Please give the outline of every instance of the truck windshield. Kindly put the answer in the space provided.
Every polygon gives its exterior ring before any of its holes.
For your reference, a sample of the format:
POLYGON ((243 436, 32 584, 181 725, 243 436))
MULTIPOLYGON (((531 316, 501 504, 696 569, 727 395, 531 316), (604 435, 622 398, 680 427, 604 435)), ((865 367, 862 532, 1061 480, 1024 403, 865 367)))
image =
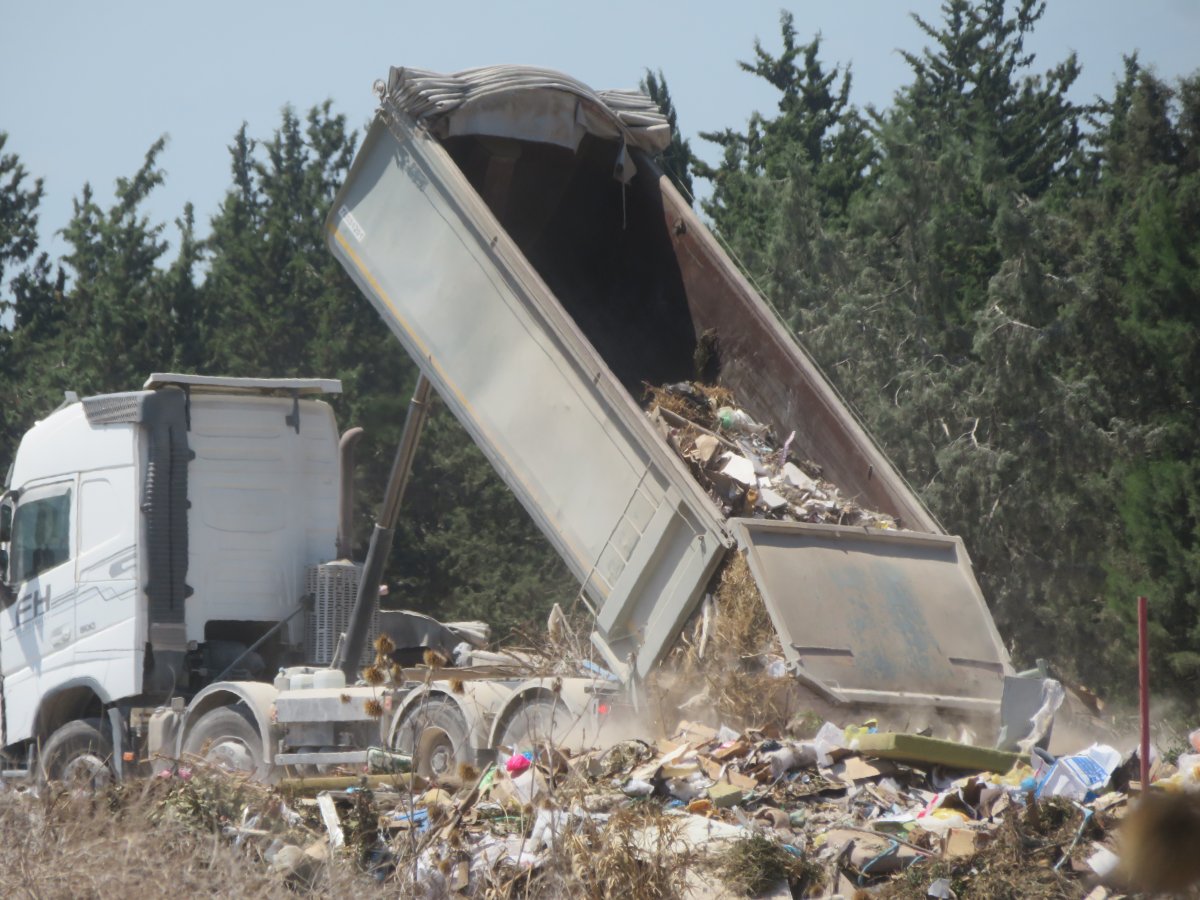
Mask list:
POLYGON ((70 488, 49 495, 43 494, 27 499, 23 497, 16 510, 13 522, 13 538, 11 546, 13 583, 18 584, 28 580, 70 558, 70 488))

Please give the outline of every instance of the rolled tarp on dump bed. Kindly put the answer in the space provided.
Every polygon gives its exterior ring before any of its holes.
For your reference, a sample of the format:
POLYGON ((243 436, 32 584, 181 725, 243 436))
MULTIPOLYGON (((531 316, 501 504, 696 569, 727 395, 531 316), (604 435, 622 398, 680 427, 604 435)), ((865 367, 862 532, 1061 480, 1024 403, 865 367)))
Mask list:
MULTIPOLYGON (((586 133, 654 154, 664 151, 672 139, 669 124, 654 102, 641 92, 625 90, 595 91, 572 78, 550 70, 520 66, 492 66, 447 75, 405 67, 392 67, 385 92, 389 102, 441 138, 470 134, 551 143, 575 151, 586 133)), ((620 180, 628 182, 637 170, 623 153, 620 180)))

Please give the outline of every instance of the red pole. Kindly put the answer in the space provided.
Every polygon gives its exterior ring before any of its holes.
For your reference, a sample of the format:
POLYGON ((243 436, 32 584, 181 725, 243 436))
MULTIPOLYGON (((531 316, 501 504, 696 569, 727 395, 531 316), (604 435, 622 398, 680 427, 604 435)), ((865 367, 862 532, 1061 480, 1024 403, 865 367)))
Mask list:
POLYGON ((1139 688, 1141 739, 1139 756, 1141 788, 1143 792, 1148 789, 1150 782, 1149 770, 1150 766, 1149 752, 1150 744, 1149 693, 1147 623, 1147 598, 1140 595, 1137 599, 1139 654, 1139 688))

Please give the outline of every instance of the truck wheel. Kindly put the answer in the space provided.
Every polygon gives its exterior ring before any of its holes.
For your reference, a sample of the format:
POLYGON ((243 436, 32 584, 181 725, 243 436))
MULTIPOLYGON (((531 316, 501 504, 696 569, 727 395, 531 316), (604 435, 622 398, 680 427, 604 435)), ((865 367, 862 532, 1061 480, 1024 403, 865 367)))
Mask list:
POLYGON ((69 722, 57 729, 43 746, 40 757, 40 776, 45 781, 59 781, 72 786, 100 788, 112 782, 112 772, 109 766, 112 754, 111 742, 102 734, 100 719, 83 719, 69 722))
POLYGON ((450 699, 433 697, 418 702, 404 714, 393 735, 392 746, 396 751, 413 756, 413 770, 422 777, 435 779, 454 774, 459 764, 470 762, 470 753, 467 724, 461 712, 450 699))
POLYGON ((197 756, 209 763, 227 771, 242 772, 256 776, 260 775, 263 767, 262 740, 257 727, 240 705, 222 707, 205 712, 189 731, 182 747, 183 754, 197 756))
POLYGON ((575 719, 560 701, 538 696, 523 702, 510 714, 497 742, 501 747, 514 748, 518 752, 530 750, 543 743, 559 746, 565 743, 575 719))

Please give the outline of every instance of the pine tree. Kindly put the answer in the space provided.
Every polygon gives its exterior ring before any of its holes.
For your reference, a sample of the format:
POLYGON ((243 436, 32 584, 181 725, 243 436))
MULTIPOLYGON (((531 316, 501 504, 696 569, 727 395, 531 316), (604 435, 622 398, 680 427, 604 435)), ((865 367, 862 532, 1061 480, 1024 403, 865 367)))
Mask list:
POLYGON ((778 112, 773 118, 759 113, 752 114, 745 133, 730 129, 700 135, 722 147, 722 161, 715 167, 699 161, 693 166, 696 174, 713 182, 713 193, 702 207, 753 277, 763 282, 779 304, 791 309, 792 301, 775 290, 776 263, 764 251, 773 240, 777 224, 787 225, 778 205, 785 198, 803 194, 826 226, 837 226, 849 210, 852 199, 869 184, 878 153, 862 117, 850 103, 851 71, 827 70, 819 59, 821 40, 819 35, 807 44, 797 44, 793 16, 784 11, 780 23, 783 51, 775 57, 756 40, 754 62, 739 62, 740 69, 768 81, 779 93, 778 112))
POLYGON ((693 185, 691 171, 695 158, 691 150, 690 143, 679 130, 677 115, 665 78, 661 70, 656 73, 647 68, 639 86, 658 106, 667 119, 671 132, 671 143, 663 153, 661 159, 662 167, 683 196, 691 204, 693 197, 693 185))
POLYGON ((1135 597, 1142 593, 1150 598, 1155 683, 1195 709, 1196 687, 1200 682, 1200 656, 1195 649, 1200 633, 1200 458, 1196 450, 1200 369, 1200 146, 1196 124, 1200 117, 1200 74, 1185 78, 1172 88, 1130 59, 1114 100, 1104 107, 1095 142, 1094 189, 1079 207, 1093 229, 1088 248, 1089 303, 1084 313, 1092 323, 1084 346, 1112 408, 1111 430, 1120 450, 1108 479, 1117 501, 1120 527, 1109 558, 1106 594, 1111 611, 1124 623, 1124 663, 1133 664, 1135 597))
POLYGON ((28 173, 16 155, 3 153, 8 137, 7 132, 0 131, 0 292, 4 288, 6 272, 13 265, 21 265, 32 257, 36 249, 38 236, 37 231, 38 219, 37 210, 44 195, 43 181, 37 178, 31 186, 26 186, 28 173))
POLYGON ((962 137, 995 145, 997 159, 1015 182, 1016 189, 1029 197, 1039 197, 1078 160, 1080 111, 1066 96, 1081 71, 1074 53, 1042 75, 1029 74, 1036 57, 1025 50, 1025 40, 1045 11, 1045 0, 1018 0, 1014 14, 1008 14, 1008 0, 944 0, 940 28, 913 14, 915 23, 936 45, 919 53, 903 52, 916 77, 912 85, 897 98, 897 106, 914 114, 933 140, 942 126, 962 137))
POLYGON ((36 255, 37 244, 38 208, 45 192, 40 178, 27 186, 28 173, 17 155, 2 153, 9 136, 0 131, 0 380, 5 386, 5 402, 0 405, 0 451, 3 459, 10 459, 20 434, 25 407, 30 398, 23 392, 20 378, 25 354, 22 347, 29 342, 20 333, 24 328, 38 329, 42 326, 37 317, 52 315, 53 297, 49 290, 50 266, 46 254, 36 255))

